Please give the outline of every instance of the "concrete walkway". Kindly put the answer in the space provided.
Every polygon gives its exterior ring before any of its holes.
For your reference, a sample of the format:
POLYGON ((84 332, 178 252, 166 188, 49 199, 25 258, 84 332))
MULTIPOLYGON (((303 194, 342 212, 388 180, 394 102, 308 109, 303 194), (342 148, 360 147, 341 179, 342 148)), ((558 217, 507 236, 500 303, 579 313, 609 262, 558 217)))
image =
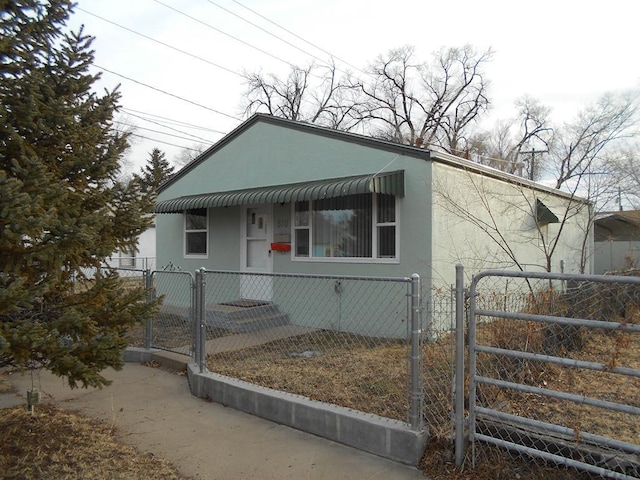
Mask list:
MULTIPOLYGON (((104 375, 114 382, 103 389, 69 389, 64 381, 47 373, 42 373, 39 382, 44 402, 53 402, 65 409, 79 412, 117 426, 125 441, 144 451, 163 457, 174 463, 184 475, 196 479, 232 480, 239 479, 347 479, 351 480, 368 479, 392 480, 426 478, 418 470, 353 449, 327 440, 196 398, 190 394, 185 375, 128 362, 120 373, 109 369, 104 375)), ((0 395, 0 408, 18 404, 26 405, 26 392, 31 386, 31 376, 14 374, 10 378, 20 395, 12 394, 0 395)))

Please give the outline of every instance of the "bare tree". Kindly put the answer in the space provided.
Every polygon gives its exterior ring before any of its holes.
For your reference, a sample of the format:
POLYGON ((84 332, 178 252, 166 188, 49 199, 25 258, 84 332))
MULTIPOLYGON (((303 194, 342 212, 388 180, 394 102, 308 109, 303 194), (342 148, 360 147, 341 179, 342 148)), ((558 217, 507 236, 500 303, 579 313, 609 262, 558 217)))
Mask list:
POLYGON ((324 67, 313 63, 304 68, 293 66, 285 80, 273 74, 265 75, 261 73, 244 73, 247 85, 244 115, 249 116, 254 113, 261 112, 293 120, 315 123, 337 129, 348 131, 355 127, 358 123, 351 114, 355 101, 345 76, 340 76, 334 62, 324 67))
POLYGON ((484 66, 492 57, 491 48, 478 54, 473 47, 467 45, 460 48, 447 48, 435 53, 432 63, 420 63, 414 59, 414 48, 407 46, 392 50, 386 56, 379 56, 368 69, 369 78, 363 81, 357 80, 353 84, 361 93, 362 99, 355 108, 360 119, 366 123, 365 130, 374 135, 410 145, 435 147, 457 155, 466 149, 469 132, 474 121, 487 110, 489 103, 486 90, 488 83, 484 76, 484 66))
POLYGON ((609 207, 615 204, 616 209, 623 209, 625 204, 634 209, 640 209, 640 142, 627 142, 615 151, 607 154, 604 161, 605 165, 609 166, 609 177, 614 184, 612 188, 614 199, 609 198, 609 207))
POLYGON ((202 154, 209 146, 203 143, 195 143, 190 147, 186 147, 181 150, 174 158, 173 162, 177 167, 179 169, 185 166, 190 163, 202 154))
POLYGON ((513 174, 533 180, 539 180, 542 169, 541 154, 548 152, 549 143, 552 139, 554 130, 549 119, 550 109, 532 97, 524 95, 515 102, 517 109, 517 116, 512 119, 497 121, 493 130, 478 134, 470 140, 468 158, 476 162, 513 174))
MULTIPOLYGON (((488 137, 478 139, 478 151, 501 157, 514 165, 517 155, 541 140, 549 150, 546 164, 535 168, 546 167, 546 174, 553 179, 554 186, 568 194, 566 202, 553 208, 558 220, 551 223, 534 223, 539 248, 543 254, 544 264, 539 266, 549 271, 554 267, 553 259, 569 234, 573 245, 581 244, 578 268, 582 272, 586 272, 590 259, 593 222, 595 214, 611 202, 619 184, 620 173, 626 168, 619 169, 618 178, 613 174, 615 165, 627 166, 637 171, 632 159, 637 157, 627 150, 628 156, 621 155, 616 145, 629 145, 628 140, 638 135, 638 94, 625 93, 620 95, 606 94, 594 105, 586 108, 571 122, 552 130, 546 119, 548 111, 527 98, 521 103, 519 141, 515 143, 508 126, 494 131, 493 144, 488 137), (578 239, 575 226, 567 233, 568 227, 578 216, 581 228, 578 239)), ((508 237, 505 233, 510 231, 510 225, 499 223, 508 209, 528 210, 535 218, 538 202, 525 195, 511 196, 497 193, 470 179, 469 185, 460 190, 474 192, 474 204, 461 202, 460 197, 440 193, 440 197, 448 210, 473 224, 485 233, 517 268, 523 267, 516 247, 520 240, 508 237)))
POLYGON ((556 188, 564 188, 573 191, 578 191, 581 184, 587 176, 597 172, 603 171, 603 161, 607 152, 614 148, 623 140, 636 137, 640 133, 639 126, 639 95, 637 91, 620 94, 606 94, 595 104, 586 108, 579 113, 575 121, 567 124, 555 134, 555 140, 551 148, 551 172, 554 176, 556 188))

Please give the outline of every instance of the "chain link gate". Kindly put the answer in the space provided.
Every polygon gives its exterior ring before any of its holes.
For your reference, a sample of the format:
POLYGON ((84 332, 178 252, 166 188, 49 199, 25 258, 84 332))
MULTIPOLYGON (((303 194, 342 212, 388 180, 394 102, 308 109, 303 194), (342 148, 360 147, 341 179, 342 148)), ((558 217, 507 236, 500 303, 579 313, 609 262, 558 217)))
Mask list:
POLYGON ((604 477, 624 479, 640 479, 640 277, 592 276, 544 273, 486 271, 474 277, 469 293, 469 408, 468 429, 474 464, 482 461, 477 444, 481 442, 507 449, 515 454, 604 477))
POLYGON ((196 324, 194 320, 195 316, 194 308, 195 302, 194 296, 195 292, 193 276, 189 272, 173 271, 152 271, 148 277, 147 290, 153 299, 159 293, 162 299, 157 315, 147 322, 145 344, 146 348, 157 348, 185 355, 192 355, 195 348, 194 342, 196 324))

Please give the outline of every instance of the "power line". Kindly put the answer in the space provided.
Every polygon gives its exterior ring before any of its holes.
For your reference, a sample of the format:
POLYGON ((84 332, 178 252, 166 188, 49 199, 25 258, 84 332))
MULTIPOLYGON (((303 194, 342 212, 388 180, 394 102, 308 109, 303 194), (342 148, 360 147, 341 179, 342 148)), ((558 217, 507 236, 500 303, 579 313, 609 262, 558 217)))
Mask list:
MULTIPOLYGON (((222 134, 224 135, 228 132, 225 132, 185 122, 179 120, 166 117, 126 107, 120 107, 120 110, 133 116, 137 116, 128 112, 133 112, 139 114, 161 119, 175 124, 184 126, 204 131, 222 134)), ((148 120, 143 117, 138 117, 144 120, 148 120)))
MULTIPOLYGON (((140 119, 140 120, 154 124, 159 126, 196 139, 208 142, 211 142, 208 140, 193 134, 183 131, 162 123, 149 119, 143 117, 132 113, 127 113, 129 116, 140 119)), ((216 132, 222 134, 224 132, 216 132)))
POLYGON ((175 144, 160 140, 133 133, 130 133, 130 135, 154 142, 163 144, 180 148, 200 153, 200 150, 175 144))
POLYGON ((220 5, 212 0, 205 0, 209 3, 238 18, 243 21, 264 32, 269 35, 294 48, 298 50, 306 55, 310 56, 323 63, 331 67, 330 63, 292 43, 286 40, 272 32, 256 24, 236 13, 220 5))
POLYGON ((120 125, 137 129, 149 131, 155 133, 159 133, 167 136, 189 141, 193 141, 194 139, 198 139, 203 141, 208 144, 212 144, 214 142, 198 137, 190 138, 173 134, 167 133, 162 131, 134 125, 120 121, 116 120, 113 122, 120 125))
POLYGON ((163 90, 157 87, 152 86, 142 82, 105 68, 94 63, 93 65, 97 68, 135 83, 183 101, 208 110, 218 114, 232 119, 237 121, 241 121, 241 119, 231 115, 212 108, 187 99, 163 90))
POLYGON ((237 4, 270 23, 311 46, 336 59, 354 69, 361 72, 366 74, 366 72, 363 72, 360 68, 356 67, 348 62, 332 54, 326 50, 316 45, 293 32, 273 21, 268 18, 267 17, 248 7, 236 0, 232 0, 237 4))
POLYGON ((296 66, 287 61, 247 42, 221 30, 205 22, 182 11, 164 3, 159 0, 152 0, 155 2, 167 8, 209 28, 247 46, 273 58, 290 66, 291 68, 296 66))
POLYGON ((183 54, 191 57, 238 76, 244 78, 242 74, 196 55, 146 35, 129 28, 91 12, 88 11, 80 7, 76 7, 76 9, 101 20, 125 30, 129 32, 154 42, 183 54))

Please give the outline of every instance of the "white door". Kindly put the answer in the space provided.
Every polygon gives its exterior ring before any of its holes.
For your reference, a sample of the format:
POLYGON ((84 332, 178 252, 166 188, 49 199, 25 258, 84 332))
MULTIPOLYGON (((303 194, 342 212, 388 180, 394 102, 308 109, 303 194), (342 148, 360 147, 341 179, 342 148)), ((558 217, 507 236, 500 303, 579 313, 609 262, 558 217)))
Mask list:
MULTIPOLYGON (((270 246, 272 237, 271 212, 271 206, 243 207, 242 232, 243 246, 241 271, 249 273, 272 273, 272 256, 270 246)), ((265 275, 241 275, 240 292, 243 299, 261 300, 268 301, 272 300, 273 294, 273 280, 271 276, 265 275)))

